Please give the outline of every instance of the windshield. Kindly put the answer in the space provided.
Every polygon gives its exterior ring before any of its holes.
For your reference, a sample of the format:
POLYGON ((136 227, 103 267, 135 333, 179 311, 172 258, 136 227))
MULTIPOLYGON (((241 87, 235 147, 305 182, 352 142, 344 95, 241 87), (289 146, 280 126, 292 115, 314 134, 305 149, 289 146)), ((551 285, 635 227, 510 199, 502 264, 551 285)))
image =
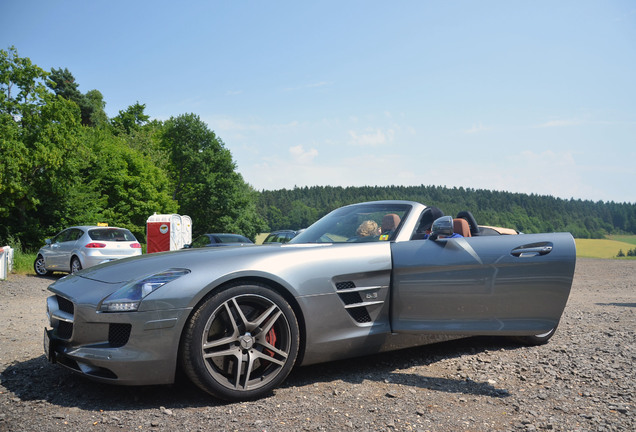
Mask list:
POLYGON ((366 203, 340 208, 326 215, 290 241, 294 244, 303 243, 331 243, 356 242, 389 241, 395 237, 400 228, 401 224, 411 207, 409 204, 379 203, 370 204, 366 203))

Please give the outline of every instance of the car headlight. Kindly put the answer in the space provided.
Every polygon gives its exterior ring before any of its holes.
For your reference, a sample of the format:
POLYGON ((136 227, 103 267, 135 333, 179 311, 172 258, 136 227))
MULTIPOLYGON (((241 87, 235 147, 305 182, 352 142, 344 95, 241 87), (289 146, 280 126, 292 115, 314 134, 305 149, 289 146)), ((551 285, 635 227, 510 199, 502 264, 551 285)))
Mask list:
POLYGON ((169 269, 136 281, 130 282, 104 299, 97 309, 102 312, 123 312, 136 311, 141 303, 142 299, 162 286, 184 275, 190 273, 190 270, 184 269, 169 269))

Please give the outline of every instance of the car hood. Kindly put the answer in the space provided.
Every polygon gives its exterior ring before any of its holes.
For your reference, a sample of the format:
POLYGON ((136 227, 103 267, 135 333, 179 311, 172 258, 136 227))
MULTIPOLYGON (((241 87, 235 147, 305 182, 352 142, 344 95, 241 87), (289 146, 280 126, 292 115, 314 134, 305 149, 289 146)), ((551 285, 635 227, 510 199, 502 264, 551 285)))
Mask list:
POLYGON ((243 246, 239 247, 205 248, 188 249, 176 251, 155 253, 110 262, 83 270, 76 275, 81 277, 110 284, 118 284, 142 278, 169 269, 182 268, 191 270, 201 266, 219 265, 226 260, 244 259, 256 255, 265 255, 279 252, 280 248, 265 246, 243 246))
MULTIPOLYGON (((264 277, 288 287, 299 295, 312 295, 324 293, 326 275, 346 274, 352 271, 351 264, 352 257, 366 271, 370 268, 385 271, 391 268, 389 242, 356 243, 333 244, 329 243, 309 244, 260 245, 235 247, 189 249, 171 252, 149 254, 120 260, 89 268, 61 279, 49 287, 50 291, 79 303, 94 305, 124 285, 170 269, 187 269, 191 272, 160 291, 161 297, 176 299, 185 303, 199 301, 199 292, 205 287, 238 277, 264 277)), ((162 307, 152 303, 153 297, 144 300, 146 309, 162 307)))
POLYGON ((92 303, 110 294, 126 283, 139 280, 162 271, 179 268, 193 270, 215 266, 223 267, 227 259, 235 263, 246 259, 250 256, 256 256, 280 253, 281 248, 273 246, 236 247, 189 249, 169 252, 153 253, 114 261, 98 265, 64 277, 49 286, 49 290, 57 294, 61 294, 80 303, 92 303))

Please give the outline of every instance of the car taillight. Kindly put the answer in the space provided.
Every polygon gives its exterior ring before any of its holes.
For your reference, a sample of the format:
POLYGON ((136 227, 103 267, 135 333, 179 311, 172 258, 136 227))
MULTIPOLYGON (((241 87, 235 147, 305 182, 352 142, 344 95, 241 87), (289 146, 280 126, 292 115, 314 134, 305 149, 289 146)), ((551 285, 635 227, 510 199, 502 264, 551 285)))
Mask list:
POLYGON ((141 248, 141 244, 139 243, 133 243, 129 246, 132 248, 141 248))
POLYGON ((106 246, 107 245, 103 243, 93 242, 88 244, 84 247, 89 248, 105 248, 106 246))

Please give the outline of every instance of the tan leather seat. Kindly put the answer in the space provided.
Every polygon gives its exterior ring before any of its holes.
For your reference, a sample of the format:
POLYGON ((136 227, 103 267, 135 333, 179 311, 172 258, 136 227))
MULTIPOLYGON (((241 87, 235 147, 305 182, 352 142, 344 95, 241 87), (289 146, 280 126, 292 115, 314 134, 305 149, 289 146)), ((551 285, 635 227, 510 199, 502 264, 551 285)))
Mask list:
POLYGON ((471 234, 468 222, 464 219, 461 218, 457 219, 453 219, 453 228, 454 232, 461 235, 465 237, 471 237, 471 234))
POLYGON ((383 217, 382 221, 381 228, 382 233, 386 233, 391 232, 395 230, 399 224, 401 219, 398 215, 393 213, 394 214, 387 214, 383 217))

